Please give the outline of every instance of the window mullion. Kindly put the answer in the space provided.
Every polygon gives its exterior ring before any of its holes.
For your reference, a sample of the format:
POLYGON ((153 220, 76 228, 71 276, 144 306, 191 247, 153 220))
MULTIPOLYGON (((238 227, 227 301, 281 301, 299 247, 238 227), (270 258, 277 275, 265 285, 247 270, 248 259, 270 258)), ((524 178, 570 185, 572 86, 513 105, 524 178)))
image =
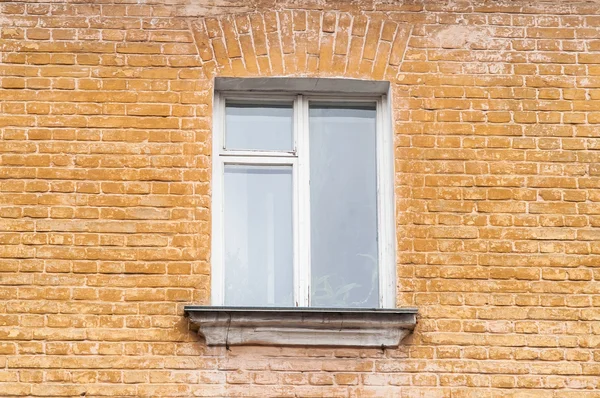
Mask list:
POLYGON ((298 263, 295 271, 297 276, 296 299, 297 306, 305 307, 310 305, 310 196, 310 167, 309 163, 310 157, 309 147, 308 114, 308 101, 300 94, 297 98, 297 139, 298 171, 297 194, 298 207, 297 230, 298 234, 297 259, 298 263))

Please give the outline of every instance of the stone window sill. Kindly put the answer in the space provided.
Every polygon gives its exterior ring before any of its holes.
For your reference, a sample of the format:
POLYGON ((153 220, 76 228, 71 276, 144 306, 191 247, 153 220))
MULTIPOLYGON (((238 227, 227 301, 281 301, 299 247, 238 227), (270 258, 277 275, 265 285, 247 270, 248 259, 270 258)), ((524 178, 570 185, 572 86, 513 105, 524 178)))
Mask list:
POLYGON ((192 323, 198 326, 198 334, 204 336, 208 346, 261 345, 286 346, 346 346, 369 347, 395 347, 414 329, 416 322, 417 308, 381 309, 279 308, 222 307, 189 305, 184 307, 184 311, 192 323))

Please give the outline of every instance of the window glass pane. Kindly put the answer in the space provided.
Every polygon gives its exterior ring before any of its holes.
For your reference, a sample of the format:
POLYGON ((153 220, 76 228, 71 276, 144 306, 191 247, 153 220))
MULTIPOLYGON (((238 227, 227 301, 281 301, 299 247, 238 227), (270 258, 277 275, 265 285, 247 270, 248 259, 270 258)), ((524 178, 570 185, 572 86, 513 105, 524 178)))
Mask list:
POLYGON ((224 171, 224 218, 225 305, 240 306, 291 306, 293 302, 293 241, 292 218, 292 166, 260 166, 226 165, 224 171))
POLYGON ((226 107, 226 117, 225 148, 232 150, 260 150, 267 151, 274 150, 293 151, 293 110, 292 103, 286 104, 253 104, 233 103, 227 102, 226 107))
POLYGON ((310 157, 311 259, 311 305, 317 307, 379 307, 377 231, 376 158, 376 106, 332 106, 315 104, 309 107, 310 157))

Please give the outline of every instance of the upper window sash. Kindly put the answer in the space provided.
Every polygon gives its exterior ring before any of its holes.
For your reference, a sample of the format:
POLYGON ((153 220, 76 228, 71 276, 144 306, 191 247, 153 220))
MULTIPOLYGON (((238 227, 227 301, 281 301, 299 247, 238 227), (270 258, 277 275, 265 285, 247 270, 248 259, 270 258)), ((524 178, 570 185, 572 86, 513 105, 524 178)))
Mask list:
POLYGON ((296 126, 298 118, 298 96, 286 94, 252 95, 232 92, 215 94, 215 104, 217 107, 220 128, 219 133, 214 136, 219 140, 218 153, 221 156, 236 156, 277 157, 281 156, 285 157, 296 156, 297 152, 297 134, 298 130, 296 126), (292 130, 292 144, 290 150, 274 149, 265 150, 257 149, 226 148, 227 132, 226 120, 227 114, 226 109, 228 103, 235 104, 262 105, 268 106, 273 105, 290 104, 292 112, 291 128, 292 130))

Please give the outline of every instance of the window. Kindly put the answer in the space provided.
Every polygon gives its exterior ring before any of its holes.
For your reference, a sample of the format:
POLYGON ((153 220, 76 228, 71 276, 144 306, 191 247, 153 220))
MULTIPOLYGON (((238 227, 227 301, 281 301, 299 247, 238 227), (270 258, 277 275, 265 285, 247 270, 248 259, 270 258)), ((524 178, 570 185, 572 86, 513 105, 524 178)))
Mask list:
POLYGON ((213 223, 212 261, 212 304, 225 306, 374 308, 395 306, 395 276, 392 142, 390 129, 387 123, 386 95, 351 95, 347 93, 238 91, 215 91, 213 150, 213 223))

